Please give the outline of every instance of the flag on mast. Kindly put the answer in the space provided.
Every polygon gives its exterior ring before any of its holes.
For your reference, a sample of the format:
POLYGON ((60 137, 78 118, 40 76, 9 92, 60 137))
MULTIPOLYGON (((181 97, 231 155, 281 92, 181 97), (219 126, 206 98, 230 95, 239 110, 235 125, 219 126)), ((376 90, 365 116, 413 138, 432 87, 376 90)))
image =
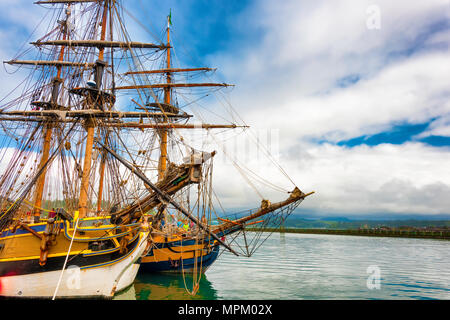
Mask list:
POLYGON ((172 26, 170 25, 172 25, 171 14, 171 10, 170 8, 170 12, 168 16, 168 25, 172 26))

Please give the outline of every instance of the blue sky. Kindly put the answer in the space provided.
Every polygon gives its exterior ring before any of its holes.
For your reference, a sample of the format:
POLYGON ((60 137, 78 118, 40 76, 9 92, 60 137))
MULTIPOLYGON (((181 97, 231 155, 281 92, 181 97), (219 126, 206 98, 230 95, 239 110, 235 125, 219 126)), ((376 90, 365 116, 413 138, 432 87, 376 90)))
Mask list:
MULTIPOLYGON (((182 40, 192 59, 200 61, 209 55, 225 51, 232 50, 240 43, 250 41, 249 43, 258 41, 260 34, 256 33, 254 26, 247 24, 248 30, 244 29, 245 21, 239 16, 251 7, 252 1, 230 1, 226 2, 218 0, 208 1, 202 0, 174 1, 176 0, 163 1, 161 0, 153 1, 150 6, 146 1, 138 0, 133 0, 128 2, 130 5, 129 9, 135 17, 139 19, 144 24, 148 23, 152 31, 156 34, 161 35, 166 25, 166 17, 171 11, 173 24, 172 31, 174 41, 182 40)), ((184 50, 179 47, 178 50, 184 50)))
POLYGON ((425 132, 429 127, 432 121, 432 120, 425 123, 413 124, 393 125, 390 130, 367 136, 367 135, 337 142, 337 145, 351 147, 363 144, 370 146, 373 146, 385 143, 394 144, 403 144, 409 141, 418 141, 436 147, 448 147, 450 144, 450 137, 439 135, 432 135, 422 138, 415 138, 415 136, 425 132))
MULTIPOLYGON (((172 11, 173 35, 176 55, 181 65, 218 67, 217 78, 236 85, 229 98, 242 117, 256 130, 276 131, 279 138, 279 153, 277 161, 303 191, 316 190, 317 194, 301 204, 306 210, 331 215, 362 215, 382 212, 394 216, 413 214, 437 215, 450 213, 448 194, 450 190, 450 64, 449 45, 450 41, 449 4, 448 0, 410 1, 361 1, 341 0, 337 1, 261 0, 232 1, 206 0, 161 1, 127 0, 128 10, 159 37, 163 34, 167 14, 172 11), (369 28, 368 20, 374 17, 368 9, 374 4, 379 11, 380 28, 369 28)), ((23 43, 45 10, 40 8, 30 9, 29 1, 5 0, 0 5, 0 39, 4 45, 0 49, 3 61, 9 59, 17 45, 23 43)), ((228 171, 233 167, 221 170, 217 169, 218 179, 228 179, 227 187, 218 185, 217 190, 230 207, 255 205, 256 194, 243 183, 230 181, 228 171)), ((256 163, 261 174, 289 190, 290 182, 280 178, 280 172, 263 163, 256 163)), ((152 37, 143 30, 136 32, 136 41, 152 37)), ((275 200, 279 195, 265 189, 263 196, 275 200)))

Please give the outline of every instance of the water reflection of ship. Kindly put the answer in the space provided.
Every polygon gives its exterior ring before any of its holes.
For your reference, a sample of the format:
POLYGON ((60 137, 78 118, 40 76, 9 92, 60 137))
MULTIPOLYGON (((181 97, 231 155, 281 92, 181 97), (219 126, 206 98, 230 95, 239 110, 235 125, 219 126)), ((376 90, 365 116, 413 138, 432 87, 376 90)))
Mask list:
POLYGON ((113 298, 113 300, 136 300, 136 292, 133 284, 127 288, 117 293, 113 298))
MULTIPOLYGON (((190 292, 192 289, 193 277, 190 275, 172 274, 151 274, 141 273, 136 277, 133 288, 137 300, 214 300, 218 299, 217 291, 214 288, 212 284, 207 278, 204 273, 201 277, 199 291, 193 296, 186 292, 185 284, 190 292)), ((121 299, 120 295, 117 299, 121 299)))

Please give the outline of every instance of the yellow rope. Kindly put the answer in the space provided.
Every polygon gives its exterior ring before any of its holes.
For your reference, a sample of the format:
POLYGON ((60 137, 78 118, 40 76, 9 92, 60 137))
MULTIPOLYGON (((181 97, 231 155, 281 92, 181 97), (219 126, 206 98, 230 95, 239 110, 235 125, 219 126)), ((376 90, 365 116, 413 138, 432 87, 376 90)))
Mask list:
POLYGON ((43 211, 50 212, 53 210, 48 210, 37 206, 32 204, 26 200, 24 200, 26 199, 22 200, 31 206, 35 208, 37 208, 43 211))
POLYGON ((6 214, 6 213, 10 212, 9 211, 15 204, 19 199, 18 199, 7 209, 9 210, 6 210, 0 218, 1 220, 6 214))

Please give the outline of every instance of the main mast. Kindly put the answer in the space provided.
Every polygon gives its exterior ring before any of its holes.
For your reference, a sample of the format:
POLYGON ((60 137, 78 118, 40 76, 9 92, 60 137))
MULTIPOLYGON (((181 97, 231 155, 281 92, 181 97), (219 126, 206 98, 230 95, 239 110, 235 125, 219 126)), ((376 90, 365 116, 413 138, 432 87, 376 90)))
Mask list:
MULTIPOLYGON (((86 145, 85 149, 83 170, 80 190, 79 203, 79 217, 82 218, 86 216, 87 212, 89 181, 91 169, 92 155, 95 130, 95 121, 92 117, 85 120, 85 128, 87 132, 86 145)), ((95 81, 97 90, 101 90, 103 74, 104 68, 106 64, 104 61, 104 47, 100 47, 98 58, 95 69, 95 81)), ((107 14, 110 0, 105 0, 103 10, 101 30, 100 41, 105 41, 106 35, 107 14)), ((95 106, 90 103, 88 98, 88 105, 89 109, 95 109, 95 106)))
MULTIPOLYGON (((106 154, 104 150, 101 154, 100 166, 99 173, 100 177, 99 178, 99 184, 97 200, 97 214, 100 214, 102 206, 103 195, 104 179, 106 163, 106 154)), ((113 25, 112 10, 109 11, 110 17, 110 39, 112 42, 113 38, 113 25)), ((108 138, 109 134, 107 131, 105 138, 105 143, 108 143, 108 138)), ((113 60, 113 49, 111 49, 111 60, 113 60)), ((101 133, 101 128, 99 128, 98 131, 99 137, 101 133)), ((114 95, 114 88, 112 88, 113 92, 114 95)))

